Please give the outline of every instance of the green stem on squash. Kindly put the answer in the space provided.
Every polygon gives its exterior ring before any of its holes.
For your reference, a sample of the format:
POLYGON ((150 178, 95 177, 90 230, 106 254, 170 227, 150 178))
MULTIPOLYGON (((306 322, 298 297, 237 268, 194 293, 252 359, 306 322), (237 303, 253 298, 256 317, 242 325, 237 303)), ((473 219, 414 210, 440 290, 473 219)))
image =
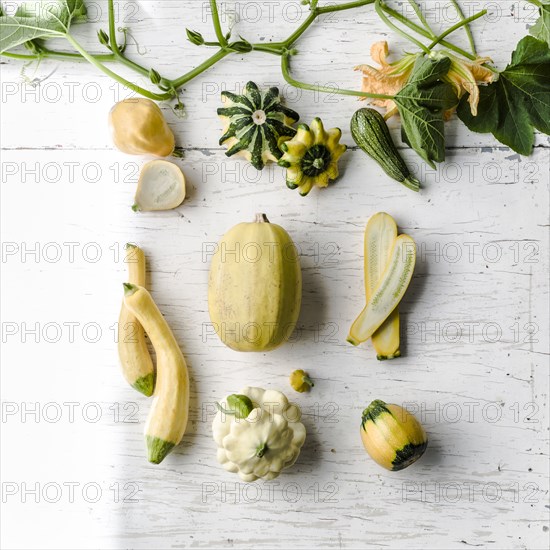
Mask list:
POLYGON ((430 50, 438 44, 447 36, 451 34, 460 28, 481 17, 487 13, 487 10, 483 10, 461 21, 460 21, 445 31, 434 40, 432 42, 428 47, 430 50))
POLYGON ((257 447, 256 452, 256 457, 261 458, 264 456, 268 449, 267 445, 266 443, 262 443, 261 445, 257 447))
POLYGON ((370 93, 353 90, 334 88, 313 84, 311 84, 299 81, 293 78, 290 73, 290 61, 289 63, 290 52, 286 52, 282 55, 281 62, 281 68, 283 76, 288 83, 297 88, 299 88, 314 91, 359 97, 382 99, 394 99, 392 95, 370 93))
POLYGON ((131 296, 137 292, 138 288, 137 286, 130 283, 123 283, 123 286, 124 296, 131 296))

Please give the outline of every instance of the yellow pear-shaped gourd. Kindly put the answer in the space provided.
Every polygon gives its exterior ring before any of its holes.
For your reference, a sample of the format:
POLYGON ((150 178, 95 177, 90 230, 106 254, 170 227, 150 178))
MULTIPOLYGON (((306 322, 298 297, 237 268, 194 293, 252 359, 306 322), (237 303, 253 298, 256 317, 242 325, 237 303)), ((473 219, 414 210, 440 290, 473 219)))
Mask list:
POLYGON ((213 328, 223 342, 229 347, 238 351, 266 351, 276 348, 288 339, 296 326, 301 306, 302 278, 298 252, 289 234, 280 226, 269 222, 265 214, 257 214, 255 222, 238 224, 228 231, 220 241, 211 262, 208 299, 210 316, 213 328))
POLYGON ((114 105, 109 114, 109 125, 113 141, 116 147, 124 153, 136 155, 148 154, 163 157, 171 155, 175 146, 175 138, 157 104, 147 98, 131 98, 119 102, 114 105))

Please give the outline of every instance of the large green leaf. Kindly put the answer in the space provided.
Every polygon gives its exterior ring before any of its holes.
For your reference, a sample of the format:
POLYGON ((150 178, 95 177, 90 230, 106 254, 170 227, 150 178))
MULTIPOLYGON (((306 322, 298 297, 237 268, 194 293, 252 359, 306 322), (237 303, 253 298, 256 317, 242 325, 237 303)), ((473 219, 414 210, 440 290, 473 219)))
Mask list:
POLYGON ((0 20, 0 52, 5 52, 30 40, 41 38, 51 38, 65 36, 69 31, 71 23, 86 20, 86 7, 83 0, 53 0, 31 1, 20 4, 14 15, 1 15, 0 20))
POLYGON ((431 166, 435 167, 434 162, 442 162, 445 157, 444 112, 457 104, 458 99, 451 85, 441 80, 447 73, 452 61, 447 57, 432 58, 423 56, 417 59, 408 82, 394 98, 402 120, 402 138, 409 145, 431 166))
POLYGON ((530 155, 534 140, 533 128, 550 135, 550 50, 546 43, 531 36, 526 36, 518 44, 512 55, 511 62, 500 75, 497 81, 485 87, 480 87, 480 97, 477 116, 472 116, 466 96, 462 98, 457 111, 460 118, 470 130, 483 133, 491 133, 501 142, 520 154, 530 155))
POLYGON ((540 16, 535 23, 529 30, 530 34, 539 39, 545 41, 550 48, 550 0, 543 0, 541 5, 539 9, 540 16))

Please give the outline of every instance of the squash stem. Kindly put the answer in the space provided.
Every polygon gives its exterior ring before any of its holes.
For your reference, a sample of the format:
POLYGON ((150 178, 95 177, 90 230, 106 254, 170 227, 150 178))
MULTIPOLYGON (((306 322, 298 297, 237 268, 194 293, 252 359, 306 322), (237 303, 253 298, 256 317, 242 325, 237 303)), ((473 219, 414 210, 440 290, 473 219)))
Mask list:
POLYGON ((123 283, 124 292, 124 296, 131 296, 137 292, 138 288, 137 286, 130 283, 123 283))
POLYGON ((420 189, 420 182, 415 178, 411 176, 409 176, 409 177, 405 179, 400 183, 409 189, 414 190, 412 191, 418 192, 420 189))
POLYGON ((257 213, 255 216, 255 223, 269 223, 269 221, 265 213, 257 213))
POLYGON ((256 450, 256 457, 261 458, 264 456, 268 449, 267 445, 266 443, 262 443, 256 450))

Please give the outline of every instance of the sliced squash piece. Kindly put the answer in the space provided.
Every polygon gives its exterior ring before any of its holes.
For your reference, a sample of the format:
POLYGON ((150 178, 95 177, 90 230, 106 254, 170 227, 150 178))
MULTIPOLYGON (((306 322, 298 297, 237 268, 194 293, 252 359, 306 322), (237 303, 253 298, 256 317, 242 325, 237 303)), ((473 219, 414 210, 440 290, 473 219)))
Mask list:
POLYGON ((185 178, 180 168, 175 164, 171 162, 162 160, 154 160, 145 164, 142 168, 135 197, 135 203, 132 207, 134 211, 150 211, 169 210, 177 207, 182 203, 185 198, 186 193, 185 178))

